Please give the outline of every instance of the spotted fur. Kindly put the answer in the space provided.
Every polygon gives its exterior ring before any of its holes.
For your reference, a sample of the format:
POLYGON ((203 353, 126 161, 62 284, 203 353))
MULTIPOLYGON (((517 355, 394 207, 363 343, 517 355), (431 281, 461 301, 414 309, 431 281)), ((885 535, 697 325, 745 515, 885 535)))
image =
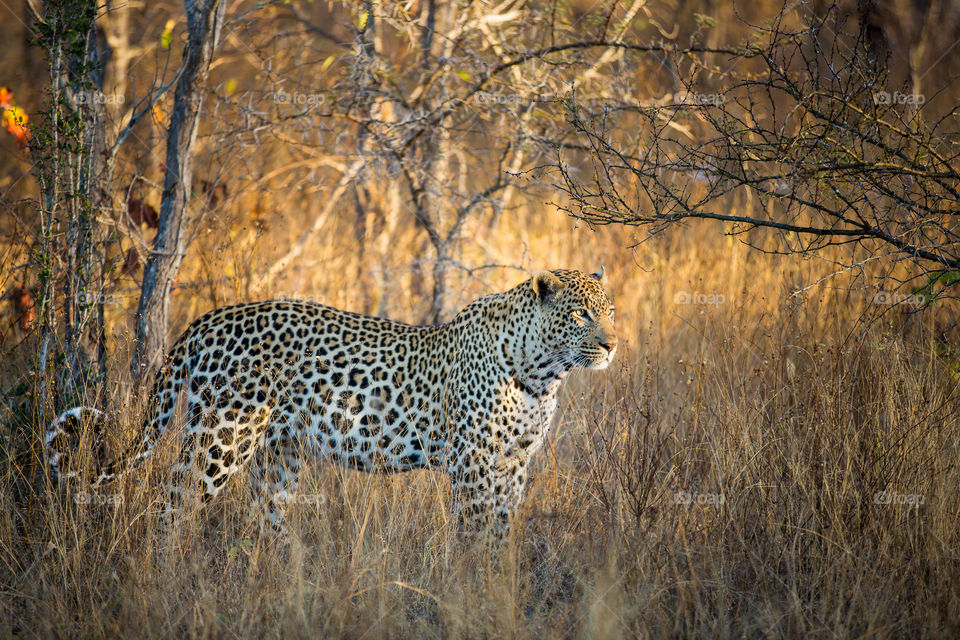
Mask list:
MULTIPOLYGON (((466 306, 449 324, 416 326, 339 310, 309 302, 276 301, 242 304, 213 310, 195 321, 172 347, 157 378, 153 406, 139 442, 118 461, 102 463, 95 485, 121 474, 150 454, 158 438, 172 422, 180 394, 185 396, 185 422, 179 458, 170 478, 168 513, 175 514, 190 497, 213 498, 236 472, 247 467, 270 525, 282 529, 284 504, 294 492, 301 468, 311 458, 322 458, 369 472, 394 472, 426 467, 445 471, 451 478, 458 515, 468 530, 506 534, 511 513, 523 497, 529 459, 542 445, 557 405, 557 393, 566 374, 579 367, 602 369, 610 364, 616 349, 612 304, 601 284, 602 275, 561 270, 540 272, 507 292, 485 296, 466 306)), ((103 430, 103 412, 80 408, 67 411, 53 422, 45 440, 50 466, 56 475, 70 475, 68 454, 76 445, 82 421, 93 420, 103 430)))

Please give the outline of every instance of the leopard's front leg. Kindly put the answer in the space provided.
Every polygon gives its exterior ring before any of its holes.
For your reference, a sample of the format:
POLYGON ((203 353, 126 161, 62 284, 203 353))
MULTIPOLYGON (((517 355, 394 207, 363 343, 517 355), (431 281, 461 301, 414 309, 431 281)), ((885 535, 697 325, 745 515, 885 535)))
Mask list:
POLYGON ((511 521, 523 497, 527 477, 526 460, 520 457, 505 457, 495 444, 474 442, 464 448, 454 460, 449 471, 451 476, 455 509, 462 527, 467 533, 487 537, 499 546, 509 533, 511 521))

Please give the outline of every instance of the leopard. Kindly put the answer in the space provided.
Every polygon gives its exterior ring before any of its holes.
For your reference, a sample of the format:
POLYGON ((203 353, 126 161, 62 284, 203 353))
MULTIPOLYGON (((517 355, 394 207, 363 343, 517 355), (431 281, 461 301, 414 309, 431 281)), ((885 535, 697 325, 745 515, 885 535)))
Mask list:
POLYGON ((164 432, 173 431, 176 459, 164 489, 161 510, 168 524, 192 500, 202 505, 219 494, 230 478, 246 468, 263 524, 274 532, 285 532, 284 516, 305 466, 318 459, 367 472, 388 473, 430 468, 449 475, 455 520, 463 530, 503 541, 525 492, 531 459, 543 446, 555 414, 562 382, 577 369, 603 370, 610 365, 618 348, 612 296, 605 291, 603 267, 596 274, 568 269, 539 271, 509 290, 480 297, 443 324, 417 325, 341 310, 312 301, 282 300, 243 303, 214 309, 192 322, 162 360, 141 431, 120 455, 109 456, 106 443, 111 421, 103 410, 82 406, 63 411, 50 425, 43 440, 50 474, 59 479, 78 477, 80 434, 93 432, 94 472, 85 474, 91 489, 124 475, 150 456, 164 432))

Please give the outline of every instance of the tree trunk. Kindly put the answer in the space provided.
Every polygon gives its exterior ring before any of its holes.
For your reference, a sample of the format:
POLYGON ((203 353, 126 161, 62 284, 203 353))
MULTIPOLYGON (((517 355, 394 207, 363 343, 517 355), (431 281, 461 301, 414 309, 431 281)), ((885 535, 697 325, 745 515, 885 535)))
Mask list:
POLYGON ((184 222, 190 201, 193 169, 193 156, 203 96, 210 65, 222 25, 225 4, 220 0, 185 0, 188 40, 184 54, 186 58, 182 74, 178 80, 167 140, 166 164, 158 230, 151 253, 145 265, 140 299, 136 320, 136 345, 131 367, 134 388, 138 388, 144 374, 156 365, 163 353, 167 329, 169 296, 184 255, 186 235, 184 222))
POLYGON ((37 44, 46 51, 50 76, 49 120, 30 144, 36 160, 36 174, 41 190, 41 262, 46 265, 39 275, 41 287, 41 312, 38 370, 46 381, 45 369, 60 348, 52 343, 55 334, 54 315, 57 287, 61 287, 64 340, 62 347, 65 366, 58 368, 49 380, 60 396, 69 398, 88 389, 91 378, 105 378, 106 368, 102 289, 104 265, 101 254, 104 231, 96 221, 97 213, 109 206, 110 171, 105 152, 106 144, 105 112, 99 96, 103 86, 105 57, 98 48, 95 26, 97 5, 93 2, 60 2, 47 2, 42 15, 37 15, 37 44))

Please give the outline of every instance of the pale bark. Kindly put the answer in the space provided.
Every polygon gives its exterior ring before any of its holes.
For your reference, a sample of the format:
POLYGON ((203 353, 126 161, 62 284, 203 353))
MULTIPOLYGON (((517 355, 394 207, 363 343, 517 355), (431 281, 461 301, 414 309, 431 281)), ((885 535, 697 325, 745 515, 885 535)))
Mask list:
POLYGON ((167 140, 166 165, 159 223, 152 250, 144 269, 142 289, 136 319, 136 345, 131 368, 135 389, 144 374, 158 363, 164 350, 168 324, 169 296, 184 255, 186 240, 185 221, 187 217, 193 177, 193 157, 206 82, 214 50, 222 27, 225 4, 220 0, 185 0, 188 36, 183 70, 177 83, 167 140))

